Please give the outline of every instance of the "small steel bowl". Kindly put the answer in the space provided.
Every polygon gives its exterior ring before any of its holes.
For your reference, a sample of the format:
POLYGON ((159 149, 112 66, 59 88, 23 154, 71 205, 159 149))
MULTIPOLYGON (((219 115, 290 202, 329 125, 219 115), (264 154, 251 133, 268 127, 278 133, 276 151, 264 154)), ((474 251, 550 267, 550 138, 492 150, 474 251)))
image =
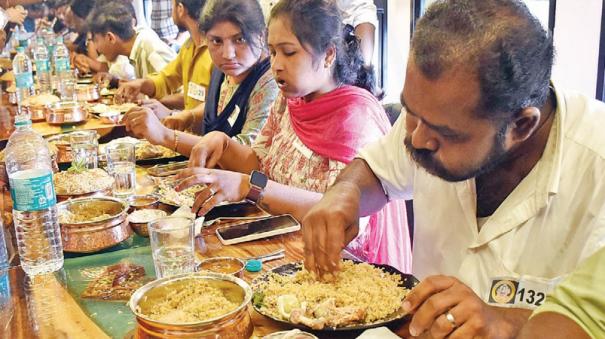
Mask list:
POLYGON ((128 216, 128 219, 130 226, 134 231, 136 233, 141 236, 145 237, 149 237, 149 235, 148 224, 160 218, 165 217, 169 214, 168 213, 162 210, 156 209, 150 209, 158 214, 154 218, 141 222, 136 222, 132 217, 131 219, 132 214, 128 216))
POLYGON ((147 284, 138 289, 132 296, 128 304, 131 310, 136 316, 137 327, 135 331, 135 338, 250 338, 254 329, 250 315, 248 311, 248 306, 252 297, 252 291, 249 285, 241 279, 229 275, 206 273, 189 273, 160 279, 147 284), (151 319, 147 315, 157 302, 165 299, 168 294, 173 291, 187 288, 197 280, 204 280, 221 289, 226 297, 238 303, 237 308, 221 316, 201 321, 185 323, 169 323, 151 319))
POLYGON ((129 213, 135 210, 146 209, 154 209, 158 207, 160 198, 156 195, 152 194, 148 194, 146 195, 133 195, 128 197, 126 202, 130 205, 129 213))
POLYGON ((73 124, 81 123, 86 121, 88 114, 78 102, 69 101, 65 102, 58 102, 47 106, 46 111, 46 122, 52 125, 73 124))
POLYGON ((210 272, 214 273, 232 275, 239 278, 243 278, 245 267, 245 262, 239 258, 231 257, 215 257, 207 259, 201 261, 197 268, 197 272, 210 272))
POLYGON ((120 123, 122 119, 122 115, 120 112, 116 111, 110 111, 102 113, 99 114, 99 118, 102 123, 109 124, 118 124, 120 123))
POLYGON ((128 205, 121 200, 109 197, 96 197, 92 198, 82 198, 74 199, 59 203, 57 207, 59 215, 64 212, 74 210, 77 206, 88 205, 92 205, 97 208, 103 208, 108 216, 100 220, 86 222, 60 223, 63 248, 65 252, 84 253, 89 253, 94 252, 114 246, 130 237, 133 233, 127 222, 127 215, 128 205))
POLYGON ((78 101, 83 101, 90 102, 99 100, 100 96, 98 86, 95 84, 77 84, 76 87, 76 93, 78 101))

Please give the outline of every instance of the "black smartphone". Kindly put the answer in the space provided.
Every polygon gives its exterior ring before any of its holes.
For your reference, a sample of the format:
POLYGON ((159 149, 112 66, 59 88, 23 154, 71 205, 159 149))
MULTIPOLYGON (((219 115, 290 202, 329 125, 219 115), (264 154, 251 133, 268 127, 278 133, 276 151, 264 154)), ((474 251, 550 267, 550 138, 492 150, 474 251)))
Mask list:
POLYGON ((279 215, 238 224, 229 226, 221 227, 216 230, 217 235, 219 239, 223 244, 228 245, 260 239, 277 235, 293 232, 300 230, 300 224, 295 218, 290 215, 279 215))
POLYGON ((221 205, 216 206, 209 211, 205 216, 204 223, 214 221, 218 219, 237 219, 244 218, 256 215, 262 212, 262 210, 254 204, 246 201, 232 203, 221 205))

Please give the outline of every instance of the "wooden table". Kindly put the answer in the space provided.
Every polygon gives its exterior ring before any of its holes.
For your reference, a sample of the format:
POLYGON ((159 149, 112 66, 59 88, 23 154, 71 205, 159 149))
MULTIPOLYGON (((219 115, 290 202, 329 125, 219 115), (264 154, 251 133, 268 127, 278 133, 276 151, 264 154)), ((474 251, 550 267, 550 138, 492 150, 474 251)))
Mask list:
MULTIPOLYGON (((82 308, 67 288, 65 271, 62 271, 29 279, 18 265, 8 270, 8 274, 0 275, 0 338, 107 338, 108 336, 91 318, 82 308), (9 301, 3 303, 2 294, 10 295, 9 301), (2 283, 8 279, 8 292, 2 283)), ((221 224, 202 229, 196 241, 196 253, 199 258, 226 256, 244 258, 262 255, 281 249, 285 249, 285 258, 269 262, 263 264, 263 272, 284 264, 303 260, 302 234, 298 232, 230 246, 222 245, 214 232, 221 224)), ((260 337, 278 331, 287 330, 291 328, 260 315, 250 307, 250 312, 254 326, 253 338, 260 337)), ((137 193, 142 194, 149 193, 152 183, 144 174, 144 170, 139 169, 137 173, 137 193)), ((317 335, 321 338, 355 338, 360 332, 351 332, 339 333, 330 332, 317 335)), ((249 282, 260 274, 245 272, 244 280, 249 282)))

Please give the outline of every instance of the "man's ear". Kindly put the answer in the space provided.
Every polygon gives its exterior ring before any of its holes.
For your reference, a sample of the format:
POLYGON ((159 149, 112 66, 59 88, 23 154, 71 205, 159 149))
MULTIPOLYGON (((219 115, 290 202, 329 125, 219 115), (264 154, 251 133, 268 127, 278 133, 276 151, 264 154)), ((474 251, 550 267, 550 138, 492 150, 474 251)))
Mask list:
POLYGON ((516 114, 514 120, 509 124, 510 132, 511 130, 510 139, 511 143, 520 143, 525 141, 533 135, 539 125, 542 114, 539 108, 535 107, 526 107, 520 111, 516 114))

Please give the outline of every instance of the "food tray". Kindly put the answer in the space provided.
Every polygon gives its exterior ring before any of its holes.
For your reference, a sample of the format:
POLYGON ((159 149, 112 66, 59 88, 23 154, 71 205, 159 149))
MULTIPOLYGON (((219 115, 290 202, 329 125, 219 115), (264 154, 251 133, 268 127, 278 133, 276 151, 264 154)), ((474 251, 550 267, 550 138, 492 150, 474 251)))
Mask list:
MULTIPOLYGON (((326 327, 320 330, 314 330, 302 324, 295 324, 281 318, 277 318, 265 312, 262 307, 258 307, 254 302, 253 307, 258 313, 275 321, 286 325, 308 331, 317 332, 351 331, 360 330, 384 326, 400 321, 409 317, 401 308, 385 319, 373 323, 334 328, 330 327, 326 327)), ((268 280, 270 274, 274 273, 285 276, 293 275, 302 270, 303 262, 295 262, 286 264, 279 266, 257 278, 253 281, 252 286, 255 296, 258 284, 268 280)), ((392 267, 387 265, 373 264, 369 264, 375 267, 382 269, 384 272, 394 274, 401 276, 402 280, 400 287, 410 290, 420 282, 412 275, 403 273, 392 267)))

